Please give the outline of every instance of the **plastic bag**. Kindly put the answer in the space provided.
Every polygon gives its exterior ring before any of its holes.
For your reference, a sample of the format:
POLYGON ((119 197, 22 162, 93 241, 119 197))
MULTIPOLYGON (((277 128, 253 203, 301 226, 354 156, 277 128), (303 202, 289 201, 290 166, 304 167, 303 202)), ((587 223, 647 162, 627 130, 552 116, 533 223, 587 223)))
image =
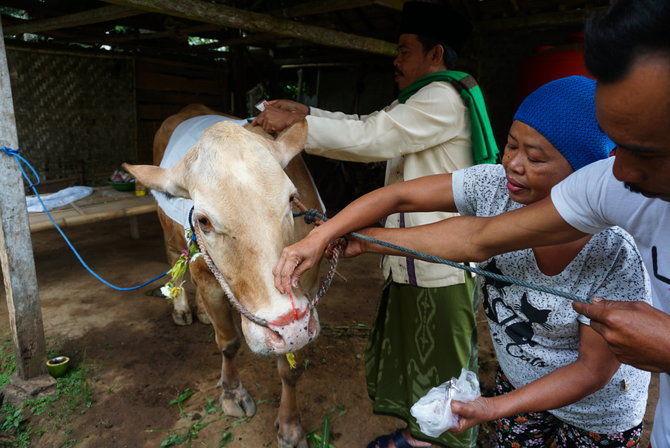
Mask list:
POLYGON ((454 378, 432 389, 415 403, 410 410, 411 415, 416 419, 423 433, 432 437, 437 437, 449 429, 458 426, 458 415, 451 413, 451 399, 464 402, 476 400, 480 395, 478 379, 476 373, 462 368, 461 374, 458 379, 454 378))
MULTIPOLYGON (((81 199, 93 193, 93 188, 85 186, 72 186, 51 194, 40 195, 43 203, 47 210, 63 206, 81 199)), ((43 212, 44 208, 36 196, 26 196, 26 204, 28 212, 43 212)))

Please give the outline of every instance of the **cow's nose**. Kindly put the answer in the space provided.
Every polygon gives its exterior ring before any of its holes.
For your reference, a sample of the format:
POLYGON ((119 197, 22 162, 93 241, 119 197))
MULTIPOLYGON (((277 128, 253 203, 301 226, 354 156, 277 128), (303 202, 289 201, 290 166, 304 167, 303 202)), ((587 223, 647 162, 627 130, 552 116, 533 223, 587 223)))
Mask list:
POLYGON ((264 328, 266 346, 273 352, 277 354, 281 354, 295 351, 303 347, 314 339, 318 334, 319 330, 318 317, 314 309, 309 309, 304 313, 298 319, 294 319, 282 325, 271 325, 264 328))
POLYGON ((279 351, 284 350, 286 346, 286 342, 282 336, 276 331, 268 327, 264 327, 264 331, 266 339, 266 343, 271 350, 275 351, 279 351))

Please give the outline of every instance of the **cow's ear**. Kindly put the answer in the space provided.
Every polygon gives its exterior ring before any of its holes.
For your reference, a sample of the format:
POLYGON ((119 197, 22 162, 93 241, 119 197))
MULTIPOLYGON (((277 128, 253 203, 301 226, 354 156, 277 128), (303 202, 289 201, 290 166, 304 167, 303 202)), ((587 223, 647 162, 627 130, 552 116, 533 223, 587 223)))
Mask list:
POLYGON ((272 152, 283 168, 286 167, 293 157, 294 157, 302 151, 307 141, 307 132, 308 128, 307 121, 303 119, 295 123, 280 133, 277 137, 275 141, 276 150, 272 152))
POLYGON ((189 198, 188 190, 184 186, 182 181, 181 170, 177 169, 182 165, 179 162, 173 169, 166 169, 152 165, 133 165, 123 162, 122 167, 148 188, 164 192, 179 197, 189 198))

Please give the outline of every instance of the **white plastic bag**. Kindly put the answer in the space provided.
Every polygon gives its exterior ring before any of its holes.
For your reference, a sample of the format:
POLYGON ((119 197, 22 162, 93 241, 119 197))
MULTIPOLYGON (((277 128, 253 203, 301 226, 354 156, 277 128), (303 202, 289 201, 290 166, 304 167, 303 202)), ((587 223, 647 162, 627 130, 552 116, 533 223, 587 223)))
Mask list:
MULTIPOLYGON (((81 199, 93 193, 93 188, 85 186, 72 186, 51 194, 41 195, 42 201, 48 210, 66 205, 81 199)), ((44 209, 36 196, 27 196, 26 198, 27 212, 43 212, 44 209)))
POLYGON ((461 374, 458 379, 454 378, 432 389, 415 403, 410 410, 411 415, 415 417, 423 433, 432 437, 437 437, 449 429, 458 425, 458 415, 451 413, 451 399, 464 402, 476 400, 480 395, 478 379, 476 373, 462 368, 461 374))

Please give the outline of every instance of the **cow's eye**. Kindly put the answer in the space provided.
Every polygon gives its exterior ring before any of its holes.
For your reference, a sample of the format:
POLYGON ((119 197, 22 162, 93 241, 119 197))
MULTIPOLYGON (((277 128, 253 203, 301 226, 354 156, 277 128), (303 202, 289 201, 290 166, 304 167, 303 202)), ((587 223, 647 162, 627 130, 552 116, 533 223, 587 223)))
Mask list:
POLYGON ((207 232, 212 231, 213 227, 211 222, 207 216, 203 214, 197 214, 195 217, 195 221, 197 221, 199 227, 202 231, 207 232))
POLYGON ((289 202, 293 202, 296 196, 295 194, 291 194, 289 197, 289 202))

